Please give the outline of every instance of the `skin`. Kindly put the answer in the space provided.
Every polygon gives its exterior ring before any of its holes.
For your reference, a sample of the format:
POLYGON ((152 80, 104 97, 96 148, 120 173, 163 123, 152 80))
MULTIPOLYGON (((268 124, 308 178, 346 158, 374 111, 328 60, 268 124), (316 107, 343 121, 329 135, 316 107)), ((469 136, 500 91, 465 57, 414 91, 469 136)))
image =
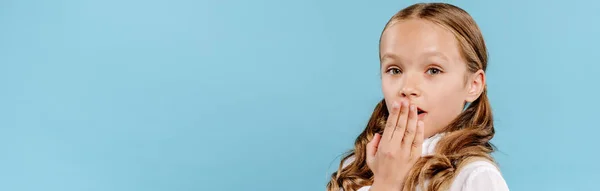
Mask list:
POLYGON ((461 56, 458 42, 453 33, 440 25, 421 19, 410 19, 397 22, 389 26, 382 35, 380 46, 380 51, 382 82, 382 90, 390 115, 387 120, 387 124, 382 135, 376 134, 374 139, 367 145, 367 164, 374 173, 374 183, 371 190, 400 190, 403 185, 409 170, 421 156, 423 140, 443 131, 445 127, 462 112, 465 103, 475 101, 483 91, 485 86, 485 74, 482 70, 472 73, 467 71, 466 62, 461 56), (418 116, 417 108, 426 111, 418 116))

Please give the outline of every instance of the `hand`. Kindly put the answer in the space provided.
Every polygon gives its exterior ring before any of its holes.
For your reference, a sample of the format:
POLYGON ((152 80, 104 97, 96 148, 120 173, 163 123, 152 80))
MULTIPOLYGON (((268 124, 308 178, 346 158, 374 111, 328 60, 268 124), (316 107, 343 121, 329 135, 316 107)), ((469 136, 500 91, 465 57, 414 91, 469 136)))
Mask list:
POLYGON ((424 125, 423 121, 418 121, 418 116, 416 106, 409 105, 408 101, 403 100, 401 105, 394 101, 382 136, 376 133, 373 139, 368 143, 366 148, 367 158, 366 162, 368 166, 374 174, 374 182, 372 186, 372 190, 401 190, 408 173, 415 163, 421 157, 422 145, 424 137, 424 125))

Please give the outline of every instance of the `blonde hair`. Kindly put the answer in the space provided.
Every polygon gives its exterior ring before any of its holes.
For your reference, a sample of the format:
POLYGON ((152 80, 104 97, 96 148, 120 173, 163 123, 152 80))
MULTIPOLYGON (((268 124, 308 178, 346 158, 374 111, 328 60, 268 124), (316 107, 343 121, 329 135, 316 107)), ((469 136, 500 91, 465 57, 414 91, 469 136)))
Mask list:
MULTIPOLYGON (((494 162, 490 154, 496 149, 490 142, 495 133, 491 107, 488 100, 486 86, 482 94, 463 111, 457 118, 444 128, 445 134, 437 144, 434 154, 420 158, 410 171, 403 190, 414 190, 419 186, 425 186, 425 180, 429 180, 426 190, 434 191, 448 189, 459 168, 474 158, 482 158, 494 162)), ((454 34, 458 42, 461 55, 466 62, 469 73, 474 73, 480 70, 485 71, 487 66, 487 51, 481 31, 471 16, 464 10, 451 4, 441 3, 420 3, 408 7, 395 14, 388 22, 382 31, 384 31, 392 24, 402 20, 413 19, 421 19, 438 24, 454 34)), ((373 175, 366 163, 366 145, 373 137, 375 133, 382 133, 389 113, 385 101, 381 100, 375 108, 364 131, 356 138, 354 148, 345 154, 336 172, 331 175, 331 179, 327 185, 327 191, 336 191, 342 189, 346 191, 353 191, 373 183, 373 175), (343 163, 353 157, 354 161, 346 166, 343 163)))

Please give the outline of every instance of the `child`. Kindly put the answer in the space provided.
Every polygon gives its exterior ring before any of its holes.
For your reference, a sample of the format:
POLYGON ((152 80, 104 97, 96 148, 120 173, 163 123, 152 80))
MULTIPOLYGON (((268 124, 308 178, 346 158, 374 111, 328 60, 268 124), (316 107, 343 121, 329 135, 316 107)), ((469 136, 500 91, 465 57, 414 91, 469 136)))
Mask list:
POLYGON ((376 107, 365 129, 356 139, 354 148, 343 159, 337 172, 333 173, 327 187, 328 191, 343 190, 347 191, 428 190, 472 191, 491 190, 501 191, 508 190, 506 183, 490 154, 495 150, 490 142, 495 132, 493 124, 491 109, 486 92, 486 84, 487 50, 480 30, 470 15, 462 9, 452 5, 443 3, 423 3, 413 5, 402 10, 393 16, 383 29, 380 40, 379 52, 383 99, 376 107))

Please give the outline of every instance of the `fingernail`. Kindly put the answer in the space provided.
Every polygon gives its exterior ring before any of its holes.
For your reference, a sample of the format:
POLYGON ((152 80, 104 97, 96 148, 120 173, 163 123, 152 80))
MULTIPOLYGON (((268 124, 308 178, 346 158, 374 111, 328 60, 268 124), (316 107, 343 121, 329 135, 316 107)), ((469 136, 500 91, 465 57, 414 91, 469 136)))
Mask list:
POLYGON ((415 106, 416 105, 410 105, 410 110, 413 111, 416 109, 415 106))
POLYGON ((398 102, 394 101, 392 104, 392 108, 395 109, 399 108, 399 106, 398 102))

